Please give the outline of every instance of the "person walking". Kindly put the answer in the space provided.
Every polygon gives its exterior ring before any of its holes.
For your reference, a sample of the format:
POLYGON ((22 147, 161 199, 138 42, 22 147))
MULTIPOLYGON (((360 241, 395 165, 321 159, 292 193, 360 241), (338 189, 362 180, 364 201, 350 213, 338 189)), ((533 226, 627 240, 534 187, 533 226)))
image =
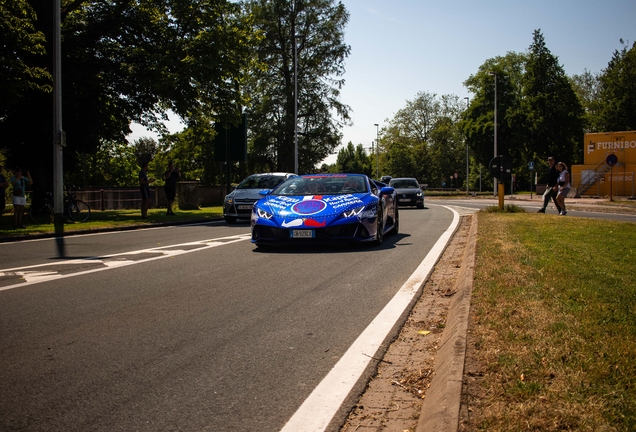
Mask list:
POLYGON ((570 175, 567 168, 566 164, 562 162, 558 162, 556 166, 559 172, 558 183, 558 193, 556 199, 561 210, 558 215, 565 216, 567 213, 565 203, 565 199, 570 190, 571 185, 570 182, 570 175))
POLYGON ((149 162, 146 161, 142 163, 141 171, 139 173, 140 190, 142 199, 141 206, 141 218, 147 218, 147 213, 150 206, 150 189, 149 185, 156 179, 152 178, 148 178, 147 174, 148 166, 149 162))
POLYGON ((33 184, 31 176, 28 170, 26 172, 26 177, 23 176, 21 168, 16 168, 13 175, 10 180, 13 187, 12 201, 14 210, 14 223, 16 229, 22 228, 26 228, 26 226, 22 224, 22 218, 26 204, 26 187, 33 184))
POLYGON ((164 190, 166 195, 167 201, 167 215, 174 215, 173 209, 173 202, 175 198, 176 194, 176 186, 181 177, 178 167, 175 167, 172 161, 170 161, 168 166, 168 170, 164 174, 165 179, 165 183, 164 190))
POLYGON ((0 225, 2 222, 2 216, 6 207, 6 189, 9 185, 4 174, 4 167, 0 164, 0 225))
POLYGON ((556 199, 558 192, 558 187, 557 183, 558 181, 559 173, 555 165, 555 159, 551 155, 548 159, 549 169, 547 177, 547 183, 545 191, 543 195, 543 204, 540 210, 538 210, 538 213, 545 213, 548 205, 551 199, 553 200, 558 213, 561 213, 561 208, 556 199))

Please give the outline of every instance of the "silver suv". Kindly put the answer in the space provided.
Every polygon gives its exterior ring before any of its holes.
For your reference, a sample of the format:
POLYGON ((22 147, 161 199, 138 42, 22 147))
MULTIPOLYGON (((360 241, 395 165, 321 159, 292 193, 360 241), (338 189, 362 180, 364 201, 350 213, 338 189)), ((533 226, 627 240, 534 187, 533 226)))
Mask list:
POLYGON ((250 219, 253 204, 262 197, 259 193, 263 190, 271 190, 288 178, 297 176, 297 174, 280 172, 262 173, 250 175, 246 178, 231 192, 224 198, 223 212, 223 216, 226 222, 232 224, 236 222, 239 218, 250 219))

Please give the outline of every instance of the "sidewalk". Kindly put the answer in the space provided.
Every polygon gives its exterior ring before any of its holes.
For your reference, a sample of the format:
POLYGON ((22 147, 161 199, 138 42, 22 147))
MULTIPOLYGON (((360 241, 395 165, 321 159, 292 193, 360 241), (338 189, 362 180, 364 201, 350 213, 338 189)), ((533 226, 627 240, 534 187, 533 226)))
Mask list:
MULTIPOLYGON (((614 198, 614 200, 610 200, 609 197, 583 197, 579 198, 566 198, 565 202, 567 210, 607 212, 626 213, 636 214, 636 200, 632 200, 627 197, 614 198)), ((504 205, 512 204, 531 203, 539 208, 542 204, 542 195, 529 194, 504 195, 504 205)), ((478 197, 467 197, 467 199, 484 200, 494 205, 498 205, 498 198, 493 196, 482 196, 478 197)), ((552 211, 556 212, 553 201, 552 200, 548 206, 548 212, 552 211)), ((430 200, 434 200, 438 197, 431 197, 430 200)))

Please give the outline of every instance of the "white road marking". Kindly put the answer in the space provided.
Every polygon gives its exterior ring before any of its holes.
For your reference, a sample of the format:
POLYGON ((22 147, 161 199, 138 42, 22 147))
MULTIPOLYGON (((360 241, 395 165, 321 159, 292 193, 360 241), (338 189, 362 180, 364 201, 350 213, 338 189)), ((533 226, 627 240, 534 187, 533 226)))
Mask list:
MULTIPOLYGON (((221 221, 210 221, 179 225, 171 225, 140 228, 136 228, 135 231, 157 230, 164 229, 172 229, 185 226, 193 226, 214 225, 224 223, 225 225, 225 221, 219 220, 221 221)), ((56 237, 43 237, 45 238, 25 239, 14 241, 0 242, 0 247, 5 246, 9 246, 16 243, 45 242, 43 241, 55 241, 56 237)), ((94 236, 109 235, 126 234, 130 232, 129 230, 118 230, 114 231, 108 231, 88 233, 78 234, 72 234, 73 237, 81 237, 94 236)))
POLYGON ((478 212, 480 210, 479 209, 467 207, 455 206, 447 206, 455 210, 462 216, 467 215, 471 215, 478 212))
POLYGON ((454 215, 453 221, 447 229, 441 236, 419 266, 392 299, 356 340, 338 362, 319 384, 285 425, 280 432, 319 432, 325 430, 345 399, 361 376, 364 371, 386 337, 404 311, 419 292, 423 284, 427 280, 450 240, 459 223, 460 215, 451 207, 443 206, 452 211, 454 215))
POLYGON ((0 291, 12 289, 44 282, 88 274, 171 257, 204 250, 251 239, 251 234, 244 234, 213 239, 132 251, 86 259, 69 260, 10 269, 0 269, 0 278, 20 276, 24 281, 14 284, 0 287, 0 291), (67 265, 77 265, 79 264, 94 264, 100 267, 86 270, 62 274, 50 268, 67 265), (130 259, 126 256, 137 256, 146 254, 150 256, 140 259, 130 259))

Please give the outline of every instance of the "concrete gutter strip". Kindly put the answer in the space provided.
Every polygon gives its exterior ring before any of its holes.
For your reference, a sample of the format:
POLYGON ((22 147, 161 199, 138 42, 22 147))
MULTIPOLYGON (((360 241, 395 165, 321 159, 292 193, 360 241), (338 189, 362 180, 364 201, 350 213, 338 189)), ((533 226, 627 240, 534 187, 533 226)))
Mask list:
POLYGON ((416 432, 458 431, 462 385, 467 341, 468 321, 470 309, 474 273, 477 230, 477 215, 473 215, 469 236, 456 284, 456 294, 450 306, 444 332, 440 344, 435 364, 435 375, 427 392, 421 411, 416 432))

